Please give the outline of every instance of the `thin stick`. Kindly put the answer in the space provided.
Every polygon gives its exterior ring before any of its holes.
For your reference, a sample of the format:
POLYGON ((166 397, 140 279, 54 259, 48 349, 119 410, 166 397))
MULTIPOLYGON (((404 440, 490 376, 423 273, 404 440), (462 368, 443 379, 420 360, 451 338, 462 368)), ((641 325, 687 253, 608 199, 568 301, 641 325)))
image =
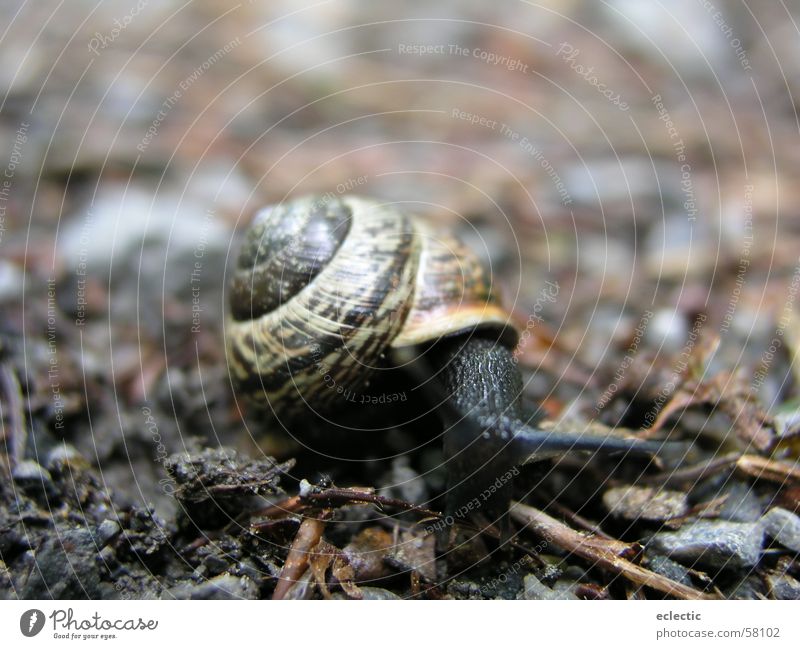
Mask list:
POLYGON ((250 515, 252 517, 264 517, 268 518, 296 513, 304 507, 300 496, 292 496, 278 503, 273 504, 257 511, 250 515))
POLYGON ((305 518, 301 524, 295 537, 272 596, 272 600, 280 600, 284 598, 291 588, 303 575, 308 567, 311 551, 319 542, 325 528, 325 522, 319 518, 305 518))
POLYGON ((792 464, 750 454, 746 454, 737 459, 736 466, 737 470, 751 477, 772 481, 784 486, 790 483, 800 483, 800 465, 796 462, 792 464))
POLYGON ((740 458, 740 453, 734 452, 674 471, 664 472, 650 476, 642 476, 638 481, 643 484, 657 484, 667 486, 683 484, 688 482, 695 483, 722 470, 733 467, 740 458))
POLYGON ((313 492, 300 496, 301 500, 316 503, 360 503, 375 504, 382 508, 388 508, 398 510, 402 512, 414 512, 429 517, 441 518, 441 513, 417 506, 406 501, 381 496, 373 492, 355 488, 338 488, 334 487, 317 492, 313 492))
POLYGON ((509 513, 513 519, 526 526, 539 535, 552 540, 554 544, 571 553, 581 557, 604 569, 622 575, 638 585, 647 586, 681 599, 717 599, 716 597, 684 585, 652 572, 618 555, 607 541, 591 536, 585 536, 537 509, 518 502, 514 502, 509 513))

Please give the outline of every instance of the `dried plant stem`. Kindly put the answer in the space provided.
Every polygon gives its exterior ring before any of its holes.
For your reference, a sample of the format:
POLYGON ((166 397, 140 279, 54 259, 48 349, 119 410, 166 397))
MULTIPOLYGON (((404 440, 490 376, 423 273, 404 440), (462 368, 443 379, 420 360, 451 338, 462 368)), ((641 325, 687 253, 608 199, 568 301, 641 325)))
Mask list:
POLYGON ((311 551, 319 542, 325 528, 325 522, 320 518, 305 518, 301 524, 295 537, 288 555, 283 567, 273 594, 272 599, 277 600, 283 599, 292 586, 302 577, 308 567, 311 551))
POLYGON ((676 582, 648 570, 620 556, 624 544, 581 534, 539 510, 515 501, 510 512, 513 519, 526 526, 540 536, 551 539, 554 544, 571 553, 586 559, 601 568, 620 575, 639 585, 652 588, 681 599, 717 599, 714 596, 676 582))

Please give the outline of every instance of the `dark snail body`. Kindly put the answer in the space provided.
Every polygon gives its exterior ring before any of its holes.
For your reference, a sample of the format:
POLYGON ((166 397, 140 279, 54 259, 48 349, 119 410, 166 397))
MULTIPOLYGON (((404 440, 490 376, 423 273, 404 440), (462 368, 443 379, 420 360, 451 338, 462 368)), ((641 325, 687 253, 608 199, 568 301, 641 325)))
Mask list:
POLYGON ((445 423, 444 448, 448 477, 447 509, 452 515, 494 484, 491 501, 483 502, 480 513, 491 522, 504 514, 510 498, 510 479, 496 487, 497 479, 531 458, 561 450, 652 451, 654 446, 633 440, 547 433, 533 428, 531 416, 520 410, 522 380, 511 351, 518 336, 493 290, 489 273, 460 241, 434 230, 421 219, 399 213, 394 207, 354 197, 330 200, 308 197, 265 209, 258 214, 246 237, 231 284, 231 318, 226 329, 230 375, 237 391, 289 423, 312 412, 322 414, 347 406, 341 391, 361 391, 381 370, 404 365, 410 350, 425 349, 425 360, 437 386, 441 413, 445 423))
POLYGON ((447 514, 453 515, 478 510, 488 522, 499 522, 501 530, 505 528, 504 519, 512 493, 512 482, 505 477, 517 467, 529 461, 545 458, 562 451, 592 451, 655 454, 661 447, 660 443, 613 437, 585 436, 540 430, 534 427, 539 413, 526 413, 521 406, 522 379, 511 349, 480 333, 472 333, 443 340, 431 350, 431 365, 442 368, 440 378, 443 393, 449 397, 442 413, 445 423, 444 452, 448 473, 447 514), (471 502, 476 508, 464 507, 471 502))

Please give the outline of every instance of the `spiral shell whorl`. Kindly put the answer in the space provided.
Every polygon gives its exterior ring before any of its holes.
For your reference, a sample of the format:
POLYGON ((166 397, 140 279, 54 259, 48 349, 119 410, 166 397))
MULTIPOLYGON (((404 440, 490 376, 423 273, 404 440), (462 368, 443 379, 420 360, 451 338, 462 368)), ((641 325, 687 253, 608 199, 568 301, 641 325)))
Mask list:
POLYGON ((248 231, 240 253, 231 285, 230 305, 233 317, 238 321, 261 316, 276 309, 312 281, 329 262, 349 232, 350 214, 339 201, 331 205, 312 200, 302 199, 291 203, 268 207, 258 213, 248 231))
POLYGON ((378 358, 400 331, 410 309, 420 251, 419 241, 410 218, 379 204, 352 198, 324 202, 320 199, 304 198, 274 209, 259 218, 247 237, 233 282, 231 295, 233 320, 229 325, 229 361, 235 385, 254 401, 270 405, 274 411, 289 415, 307 409, 323 410, 345 391, 360 389, 378 358), (332 241, 320 242, 326 232, 335 233, 332 241))

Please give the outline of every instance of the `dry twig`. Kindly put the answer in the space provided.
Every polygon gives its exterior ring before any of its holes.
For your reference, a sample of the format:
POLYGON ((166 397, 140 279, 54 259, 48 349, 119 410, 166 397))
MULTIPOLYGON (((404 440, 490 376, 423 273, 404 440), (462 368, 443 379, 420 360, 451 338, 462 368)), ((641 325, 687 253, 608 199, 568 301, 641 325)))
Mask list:
POLYGON ((800 465, 797 463, 791 464, 751 454, 747 454, 739 457, 736 463, 736 469, 751 477, 767 480, 778 483, 782 485, 796 484, 800 484, 800 465))
POLYGON ((278 600, 283 599, 291 587, 302 577, 309 565, 309 561, 312 549, 319 543, 325 528, 325 522, 322 516, 318 518, 305 518, 301 524, 295 537, 273 593, 272 600, 278 600))
POLYGON ((599 567, 624 576, 636 584, 653 588, 669 595, 683 599, 716 599, 716 597, 676 582, 648 570, 619 555, 625 552, 625 547, 632 548, 620 542, 611 542, 592 536, 586 536, 579 533, 541 511, 518 502, 514 502, 510 513, 513 519, 529 528, 539 535, 549 539, 556 545, 567 551, 590 561, 599 567))

